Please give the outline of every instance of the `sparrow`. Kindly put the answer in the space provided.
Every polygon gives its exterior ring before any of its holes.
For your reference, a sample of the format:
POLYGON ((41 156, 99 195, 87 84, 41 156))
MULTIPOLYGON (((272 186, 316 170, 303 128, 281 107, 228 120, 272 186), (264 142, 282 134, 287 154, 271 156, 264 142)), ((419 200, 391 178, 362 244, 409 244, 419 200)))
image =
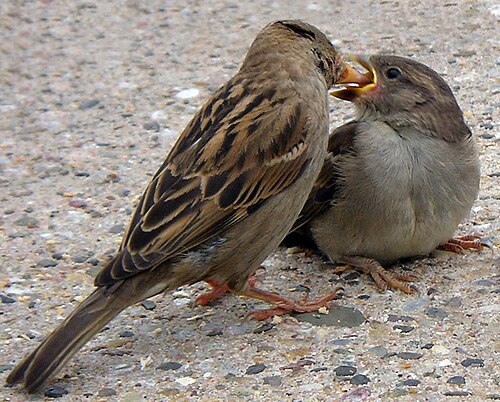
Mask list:
POLYGON ((212 95, 191 120, 148 185, 125 231, 121 245, 113 258, 95 277, 96 289, 32 352, 12 370, 7 379, 8 384, 22 383, 28 392, 35 392, 60 370, 79 349, 122 310, 147 298, 183 285, 204 281, 226 288, 237 294, 269 301, 283 309, 307 311, 318 307, 313 303, 291 301, 248 284, 248 279, 288 232, 305 202, 324 161, 328 137, 328 89, 335 83, 365 84, 368 80, 345 62, 323 33, 313 26, 301 21, 285 20, 268 24, 255 38, 237 74, 212 95))
MULTIPOLYGON (((305 236, 301 241, 311 242, 332 261, 354 267, 370 274, 380 289, 385 290, 388 286, 412 293, 416 288, 408 283, 416 276, 394 274, 382 268, 402 258, 428 254, 441 245, 455 252, 463 248, 482 248, 476 236, 450 239, 460 222, 467 217, 478 193, 480 178, 480 165, 474 140, 450 88, 439 74, 424 64, 407 58, 384 55, 373 55, 369 59, 359 56, 351 57, 368 71, 365 75, 372 82, 361 87, 348 86, 333 92, 332 96, 355 103, 356 119, 334 130, 329 137, 328 152, 319 176, 291 233, 305 236)), ((341 266, 336 272, 346 269, 341 266)))

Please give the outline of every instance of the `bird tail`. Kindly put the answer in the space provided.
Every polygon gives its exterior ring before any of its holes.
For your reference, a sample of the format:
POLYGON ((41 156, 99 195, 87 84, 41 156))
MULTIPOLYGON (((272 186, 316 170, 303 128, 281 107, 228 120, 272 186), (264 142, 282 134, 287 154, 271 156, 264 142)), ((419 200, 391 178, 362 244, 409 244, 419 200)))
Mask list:
POLYGON ((50 334, 37 348, 15 367, 5 381, 10 384, 23 383, 27 391, 31 393, 38 390, 54 375, 58 372, 77 351, 121 311, 134 302, 128 297, 124 297, 122 283, 118 282, 113 289, 101 287, 97 289, 74 310, 69 317, 50 334))

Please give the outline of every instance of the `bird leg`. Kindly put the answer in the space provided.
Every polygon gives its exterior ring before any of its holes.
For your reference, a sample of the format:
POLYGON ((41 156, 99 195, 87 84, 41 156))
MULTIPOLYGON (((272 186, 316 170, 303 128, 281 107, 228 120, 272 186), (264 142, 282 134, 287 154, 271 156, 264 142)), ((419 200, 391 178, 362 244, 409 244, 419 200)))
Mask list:
MULTIPOLYGON (((210 279, 205 281, 210 285, 212 289, 208 292, 204 293, 196 298, 196 303, 200 306, 206 306, 211 302, 217 300, 221 298, 226 294, 232 292, 229 288, 226 283, 220 284, 217 281, 210 279)), ((256 274, 254 271, 248 280, 248 285, 253 288, 257 282, 259 282, 256 274)))
POLYGON ((476 235, 467 235, 451 239, 437 248, 456 253, 463 253, 461 252, 466 249, 482 251, 484 247, 488 247, 488 245, 481 242, 481 237, 476 235))
POLYGON ((339 262, 349 265, 335 268, 334 272, 337 273, 342 272, 352 267, 370 275, 375 282, 380 291, 384 291, 388 288, 399 289, 408 294, 415 293, 415 286, 406 282, 411 282, 418 278, 417 276, 410 274, 401 274, 390 272, 383 268, 380 263, 375 260, 369 258, 356 256, 346 256, 341 258, 339 262))
MULTIPOLYGON (((248 285, 247 289, 237 295, 265 301, 275 305, 277 307, 250 312, 246 318, 253 318, 259 320, 264 320, 276 315, 282 315, 294 312, 301 313, 317 311, 320 307, 327 307, 329 302, 339 296, 337 293, 339 289, 337 289, 333 292, 318 300, 312 301, 307 300, 308 297, 307 292, 302 299, 298 301, 285 298, 276 293, 263 290, 256 287, 257 278, 254 273, 248 280, 248 285)), ((201 295, 196 300, 198 305, 204 306, 214 300, 218 299, 231 291, 227 284, 218 284, 214 279, 205 281, 212 287, 211 291, 201 295)))
POLYGON ((238 295, 265 301, 276 305, 276 307, 260 310, 253 311, 247 314, 247 318, 253 318, 260 321, 278 315, 283 315, 289 313, 303 313, 316 311, 322 307, 328 307, 329 302, 339 297, 340 288, 318 300, 312 301, 307 300, 308 296, 306 292, 305 296, 301 300, 297 301, 283 297, 278 294, 260 289, 250 285, 245 291, 238 295))

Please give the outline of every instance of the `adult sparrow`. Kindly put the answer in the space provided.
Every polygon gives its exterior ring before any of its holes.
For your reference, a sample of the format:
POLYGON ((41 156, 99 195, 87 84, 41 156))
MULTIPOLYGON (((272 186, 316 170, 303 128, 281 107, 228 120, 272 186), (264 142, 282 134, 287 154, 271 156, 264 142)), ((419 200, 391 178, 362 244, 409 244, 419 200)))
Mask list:
POLYGON ((100 271, 95 280, 96 289, 39 346, 14 368, 6 380, 11 384, 22 382, 28 392, 38 391, 74 354, 107 323, 125 308, 161 292, 200 281, 225 286, 235 293, 276 303, 283 309, 306 311, 319 307, 313 303, 298 303, 247 285, 249 277, 289 231, 304 204, 318 174, 325 156, 328 137, 328 88, 338 82, 352 82, 366 83, 366 78, 344 62, 324 34, 305 22, 291 20, 271 23, 260 32, 251 46, 237 74, 218 90, 194 116, 147 187, 127 227, 120 247, 113 259, 100 271))
POLYGON ((442 244, 455 251, 462 248, 482 248, 475 236, 449 240, 460 222, 467 216, 478 193, 480 177, 480 165, 473 137, 463 118, 462 113, 448 85, 435 71, 421 63, 401 57, 378 55, 368 58, 352 57, 368 71, 365 76, 371 80, 370 84, 358 88, 349 87, 333 92, 334 97, 354 102, 357 115, 354 120, 334 130, 330 135, 327 158, 310 195, 294 227, 295 233, 299 232, 315 242, 320 251, 333 261, 350 265, 371 274, 379 288, 385 289, 389 286, 410 293, 414 290, 407 282, 415 278, 410 275, 396 275, 385 270, 382 265, 390 264, 401 258, 427 254, 442 244))

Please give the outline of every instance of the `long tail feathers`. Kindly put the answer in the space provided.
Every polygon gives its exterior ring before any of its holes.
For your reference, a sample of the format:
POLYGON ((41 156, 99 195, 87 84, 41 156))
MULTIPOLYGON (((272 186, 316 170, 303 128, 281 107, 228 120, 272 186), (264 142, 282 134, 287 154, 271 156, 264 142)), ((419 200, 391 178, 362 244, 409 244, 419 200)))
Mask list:
POLYGON ((29 393, 36 392, 54 375, 58 372, 77 351, 121 311, 135 302, 126 297, 120 289, 110 292, 104 288, 98 288, 80 305, 74 310, 72 314, 29 355, 15 367, 7 378, 6 382, 12 384, 24 382, 24 386, 29 393))

